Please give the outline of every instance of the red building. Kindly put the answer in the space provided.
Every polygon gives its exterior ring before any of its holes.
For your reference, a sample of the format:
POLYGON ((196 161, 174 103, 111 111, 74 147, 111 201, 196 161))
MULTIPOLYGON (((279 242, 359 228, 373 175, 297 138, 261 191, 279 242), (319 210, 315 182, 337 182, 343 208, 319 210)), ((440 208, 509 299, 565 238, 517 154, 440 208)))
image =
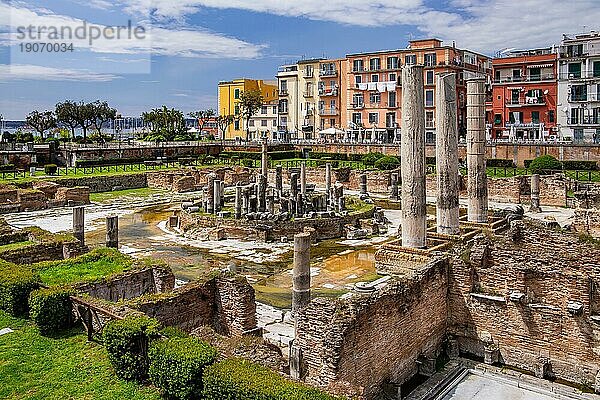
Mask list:
POLYGON ((557 129, 556 125, 558 88, 557 69, 557 55, 552 48, 544 48, 520 51, 513 51, 493 60, 493 79, 491 87, 491 98, 488 98, 487 109, 488 138, 492 140, 529 141, 552 140, 557 137, 557 129))

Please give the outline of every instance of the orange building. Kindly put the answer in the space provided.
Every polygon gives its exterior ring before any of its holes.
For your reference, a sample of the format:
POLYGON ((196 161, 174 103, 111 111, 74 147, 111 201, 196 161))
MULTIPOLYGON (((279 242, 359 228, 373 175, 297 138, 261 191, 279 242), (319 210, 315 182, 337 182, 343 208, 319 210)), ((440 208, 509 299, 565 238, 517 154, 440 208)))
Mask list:
POLYGON ((435 142, 435 74, 450 72, 457 72, 457 116, 460 136, 466 135, 466 79, 475 76, 488 76, 491 72, 491 61, 487 56, 467 50, 459 49, 454 45, 445 47, 439 39, 411 40, 407 49, 350 54, 345 58, 347 72, 342 87, 346 90, 341 99, 345 104, 345 111, 342 115, 341 125, 348 128, 345 140, 391 143, 399 141, 401 129, 401 66, 415 64, 424 65, 426 132, 426 142, 435 142))
POLYGON ((509 52, 493 60, 493 80, 491 88, 491 99, 488 99, 486 117, 488 128, 488 140, 552 140, 557 137, 557 102, 558 90, 557 67, 557 55, 552 48, 535 49, 509 52))

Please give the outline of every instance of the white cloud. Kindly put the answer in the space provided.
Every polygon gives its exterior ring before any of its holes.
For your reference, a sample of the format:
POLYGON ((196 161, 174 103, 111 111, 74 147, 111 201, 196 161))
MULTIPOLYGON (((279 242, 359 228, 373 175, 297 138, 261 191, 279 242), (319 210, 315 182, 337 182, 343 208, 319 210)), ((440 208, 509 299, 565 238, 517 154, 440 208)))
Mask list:
MULTIPOLYGON (((145 33, 140 33, 141 38, 130 35, 116 39, 99 38, 90 46, 88 39, 71 38, 65 41, 72 42, 77 50, 84 49, 97 53, 130 54, 155 54, 186 57, 227 58, 254 58, 259 57, 264 46, 252 44, 238 39, 200 29, 171 29, 160 27, 145 27, 145 33)), ((31 9, 20 4, 16 6, 0 2, 0 28, 13 32, 0 34, 0 45, 9 45, 19 39, 15 28, 32 26, 36 27, 69 27, 73 32, 84 24, 83 20, 53 13, 45 9, 31 9)), ((99 32, 105 30, 106 26, 97 24, 91 24, 86 22, 88 31, 95 28, 99 32)))
POLYGON ((0 64, 0 82, 9 82, 19 80, 35 80, 58 81, 98 82, 105 82, 114 80, 120 77, 110 74, 104 74, 81 70, 77 70, 65 68, 55 68, 36 65, 11 64, 13 65, 0 64))
POLYGON ((600 10, 597 0, 521 0, 517 2, 513 0, 450 0, 441 7, 435 8, 421 0, 266 0, 121 0, 130 13, 151 13, 154 17, 179 19, 199 11, 201 7, 221 9, 238 9, 291 17, 298 17, 368 27, 399 25, 413 26, 424 36, 435 36, 447 40, 455 40, 460 47, 468 47, 478 51, 489 52, 506 47, 526 47, 550 45, 559 41, 562 33, 582 31, 586 29, 600 28, 600 10))

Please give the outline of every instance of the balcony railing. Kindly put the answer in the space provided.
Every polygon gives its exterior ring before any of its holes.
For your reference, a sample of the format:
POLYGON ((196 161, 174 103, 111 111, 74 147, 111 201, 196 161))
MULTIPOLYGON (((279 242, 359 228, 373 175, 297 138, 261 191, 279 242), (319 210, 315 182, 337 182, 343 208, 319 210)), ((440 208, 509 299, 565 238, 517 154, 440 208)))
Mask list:
POLYGON ((588 100, 588 95, 586 94, 572 94, 568 96, 568 101, 571 102, 587 102, 588 100))
POLYGON ((286 108, 279 108, 278 111, 279 114, 288 114, 288 109, 286 108))
POLYGON ((304 91, 303 96, 306 97, 313 97, 313 93, 315 93, 311 90, 307 91, 304 91))
POLYGON ((511 107, 532 106, 536 106, 545 105, 546 103, 544 98, 542 97, 526 97, 523 99, 515 100, 511 99, 506 102, 507 106, 511 107))
POLYGON ((561 72, 558 77, 562 80, 585 79, 600 79, 600 71, 583 71, 579 72, 561 72))
POLYGON ((425 124, 425 128, 430 129, 434 129, 435 127, 435 123, 432 121, 426 121, 425 124))
POLYGON ((319 110, 319 114, 325 116, 329 116, 338 115, 338 109, 335 107, 325 107, 327 108, 322 108, 319 110))
POLYGON ((353 109, 361 109, 365 107, 364 103, 360 102, 361 103, 352 103, 352 105, 351 105, 353 109))
POLYGON ((279 92, 279 96, 287 96, 288 94, 288 90, 286 89, 280 89, 279 92))
POLYGON ((584 116, 580 118, 568 118, 567 120, 567 124, 570 125, 600 125, 600 116, 584 116))
POLYGON ((319 95, 322 96, 337 96, 338 92, 338 89, 319 89, 319 95))
POLYGON ((502 77, 499 79, 494 79, 494 83, 501 83, 524 82, 535 82, 552 80, 556 79, 555 74, 543 74, 541 75, 534 75, 515 77, 507 76, 509 77, 502 77))
POLYGON ((365 66, 357 67, 353 66, 352 72, 364 72, 366 71, 364 67, 365 66))
POLYGON ((337 71, 335 70, 320 70, 319 75, 322 77, 332 77, 337 76, 337 71))
POLYGON ((303 76, 306 78, 312 78, 314 75, 314 71, 312 70, 304 70, 304 72, 303 76))

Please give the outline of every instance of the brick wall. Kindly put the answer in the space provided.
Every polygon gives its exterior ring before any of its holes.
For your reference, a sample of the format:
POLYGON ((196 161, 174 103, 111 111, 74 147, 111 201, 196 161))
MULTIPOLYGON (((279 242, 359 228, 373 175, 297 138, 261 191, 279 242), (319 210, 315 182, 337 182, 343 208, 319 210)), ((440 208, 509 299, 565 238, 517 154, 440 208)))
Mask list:
POLYGON ((588 244, 580 242, 576 235, 552 230, 533 224, 515 221, 506 235, 489 239, 483 236, 478 237, 472 247, 454 258, 450 266, 448 332, 456 337, 461 351, 483 356, 486 350, 498 349, 499 361, 531 371, 542 371, 546 358, 550 364, 548 375, 571 381, 593 385, 600 366, 600 325, 592 317, 600 312, 600 297, 597 292, 600 285, 600 253, 588 244), (572 315, 567 309, 568 302, 579 302, 583 307, 582 315, 572 315), (517 292, 525 294, 522 302, 510 301, 510 295, 517 292))
POLYGON ((136 174, 129 174, 109 176, 94 176, 74 178, 60 178, 55 180, 55 182, 64 187, 77 187, 84 186, 89 187, 90 193, 106 192, 111 191, 116 187, 124 189, 134 189, 147 187, 146 174, 144 173, 138 173, 136 174))
POLYGON ((581 234, 589 235, 600 239, 600 209, 583 209, 577 208, 574 213, 574 218, 572 226, 575 231, 581 234))
POLYGON ((301 364, 307 382, 322 387, 336 386, 343 382, 362 387, 367 398, 373 398, 384 383, 403 383, 417 372, 417 358, 422 354, 435 359, 445 338, 446 318, 447 264, 445 260, 439 260, 420 273, 391 283, 379 292, 368 295, 356 295, 345 300, 317 299, 297 315, 296 338, 292 347, 301 353, 301 364))

